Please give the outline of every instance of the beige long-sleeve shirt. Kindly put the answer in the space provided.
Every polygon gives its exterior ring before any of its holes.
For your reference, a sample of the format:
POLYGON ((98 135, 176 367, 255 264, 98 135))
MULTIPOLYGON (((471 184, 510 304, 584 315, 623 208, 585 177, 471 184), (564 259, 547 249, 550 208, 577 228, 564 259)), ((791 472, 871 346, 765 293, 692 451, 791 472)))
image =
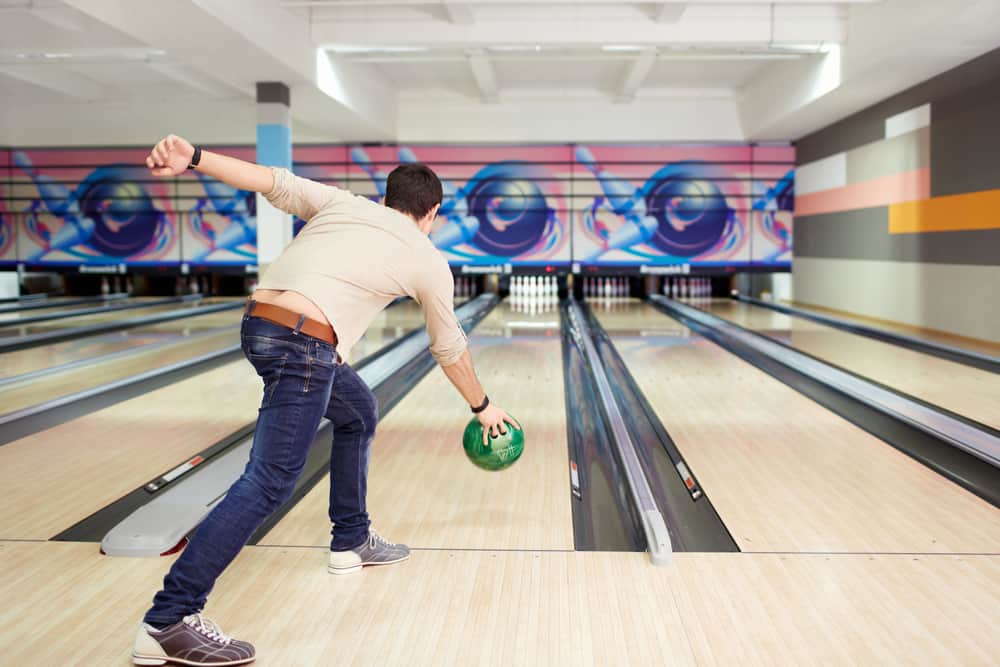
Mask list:
POLYGON ((339 341, 338 350, 343 358, 349 358, 350 350, 380 311, 399 296, 408 296, 421 304, 431 344, 430 351, 439 364, 446 366, 456 362, 467 347, 467 339, 453 311, 453 277, 444 257, 412 219, 399 212, 342 189, 295 176, 286 169, 274 168, 274 189, 264 196, 277 208, 307 220, 307 224, 266 271, 258 284, 261 289, 294 291, 308 298, 325 314, 337 333, 339 341))

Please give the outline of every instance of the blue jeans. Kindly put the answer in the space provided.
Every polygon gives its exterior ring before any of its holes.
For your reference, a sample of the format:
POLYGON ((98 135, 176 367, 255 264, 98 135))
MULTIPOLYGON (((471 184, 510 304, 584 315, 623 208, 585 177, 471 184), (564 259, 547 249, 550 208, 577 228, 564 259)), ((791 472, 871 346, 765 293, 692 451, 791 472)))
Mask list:
POLYGON ((334 526, 331 550, 352 549, 367 540, 370 521, 366 509, 367 476, 371 442, 374 436, 378 416, 377 401, 365 383, 349 365, 340 363, 335 346, 256 317, 244 317, 241 333, 243 351, 264 382, 264 391, 249 461, 243 473, 198 527, 186 548, 172 566, 144 621, 160 628, 180 621, 184 616, 201 611, 216 580, 266 518, 289 499, 306 462, 307 454, 323 416, 333 422, 329 516, 334 526))

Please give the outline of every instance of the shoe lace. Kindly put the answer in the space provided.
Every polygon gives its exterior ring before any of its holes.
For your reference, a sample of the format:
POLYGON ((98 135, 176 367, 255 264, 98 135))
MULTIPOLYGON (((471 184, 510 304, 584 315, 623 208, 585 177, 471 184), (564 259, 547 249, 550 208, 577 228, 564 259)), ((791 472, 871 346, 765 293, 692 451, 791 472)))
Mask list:
POLYGON ((375 548, 381 545, 385 547, 395 547, 397 545, 388 541, 377 533, 374 529, 370 529, 369 534, 369 545, 371 548, 375 548))
POLYGON ((210 639, 226 645, 231 644, 232 638, 224 634, 220 627, 210 620, 205 618, 200 613, 187 616, 183 619, 185 623, 201 634, 210 639))

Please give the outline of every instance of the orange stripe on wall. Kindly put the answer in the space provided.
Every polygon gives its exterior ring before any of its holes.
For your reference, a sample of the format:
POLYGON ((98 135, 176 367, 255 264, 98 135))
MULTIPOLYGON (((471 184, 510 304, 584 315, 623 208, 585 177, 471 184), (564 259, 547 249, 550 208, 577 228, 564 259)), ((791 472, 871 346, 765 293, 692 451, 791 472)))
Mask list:
POLYGON ((900 202, 930 198, 930 171, 928 167, 915 170, 909 171, 851 184, 838 188, 797 196, 795 200, 795 216, 806 216, 880 206, 886 206, 900 202))
POLYGON ((957 195, 944 196, 894 204, 889 207, 888 225, 890 234, 993 229, 1000 229, 1000 190, 989 190, 957 195))

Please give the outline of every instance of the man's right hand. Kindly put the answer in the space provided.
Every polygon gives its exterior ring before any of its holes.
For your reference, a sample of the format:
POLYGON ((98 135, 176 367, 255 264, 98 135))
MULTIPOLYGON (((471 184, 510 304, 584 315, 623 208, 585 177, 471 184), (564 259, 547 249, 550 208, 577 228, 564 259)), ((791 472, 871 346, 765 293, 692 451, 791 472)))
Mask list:
POLYGON ((512 426, 518 430, 522 430, 520 424, 503 410, 497 406, 490 404, 488 407, 477 415, 479 421, 483 428, 483 443, 486 444, 489 436, 495 438, 502 434, 506 434, 508 425, 512 426))
POLYGON ((175 176, 184 173, 187 169, 194 154, 194 147, 184 139, 173 135, 168 135, 154 146, 144 162, 154 176, 161 177, 175 176))

